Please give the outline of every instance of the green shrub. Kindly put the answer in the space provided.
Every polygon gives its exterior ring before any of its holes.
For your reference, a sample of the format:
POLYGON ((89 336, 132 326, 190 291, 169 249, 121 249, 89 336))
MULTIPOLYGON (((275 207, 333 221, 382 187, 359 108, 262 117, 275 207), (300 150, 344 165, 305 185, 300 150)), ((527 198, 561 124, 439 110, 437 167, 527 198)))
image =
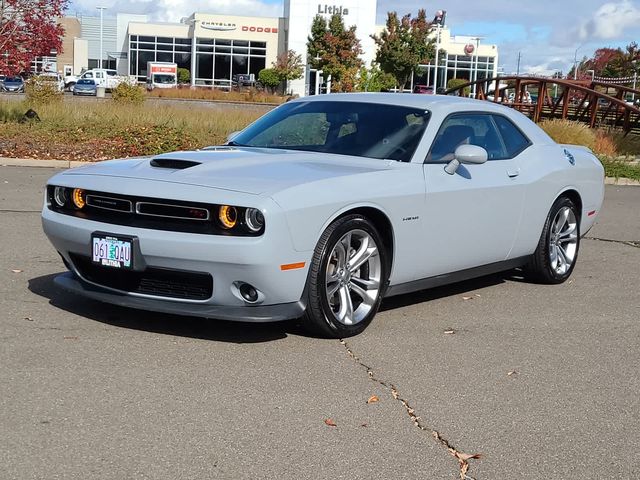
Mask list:
POLYGON ((178 68, 177 73, 177 82, 180 84, 186 84, 190 83, 191 79, 191 75, 189 70, 185 68, 178 68))
POLYGON ((25 81, 25 91, 27 103, 32 106, 39 106, 59 102, 63 99, 63 92, 59 91, 58 84, 55 77, 45 77, 35 76, 25 81))
MULTIPOLYGON (((453 89, 461 86, 469 82, 468 81, 468 80, 456 78, 451 78, 447 83, 447 89, 453 89)), ((468 97, 470 93, 470 87, 465 87, 464 90, 464 97, 468 97)))
POLYGON ((125 104, 141 105, 145 100, 145 92, 143 88, 135 84, 131 84, 127 82, 121 82, 112 92, 112 98, 116 103, 125 104))
POLYGON ((268 69, 264 69, 260 71, 258 76, 260 83, 271 91, 275 90, 279 86, 281 82, 280 77, 275 69, 269 68, 268 69))

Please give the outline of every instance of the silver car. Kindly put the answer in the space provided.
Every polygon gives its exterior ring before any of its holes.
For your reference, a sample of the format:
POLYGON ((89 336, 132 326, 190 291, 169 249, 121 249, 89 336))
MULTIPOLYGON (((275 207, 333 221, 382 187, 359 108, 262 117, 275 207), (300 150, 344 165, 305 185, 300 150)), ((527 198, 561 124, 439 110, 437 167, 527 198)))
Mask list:
POLYGON ((326 337, 343 337, 360 333, 372 320, 384 298, 513 268, 522 268, 529 277, 549 284, 565 282, 576 264, 581 238, 592 226, 603 202, 603 169, 597 158, 585 147, 558 145, 529 119, 512 109, 487 102, 444 96, 400 94, 337 94, 298 99, 278 107, 232 137, 227 145, 136 159, 108 161, 68 170, 49 179, 42 215, 44 230, 70 271, 56 277, 56 283, 70 291, 93 299, 135 308, 220 319, 260 322, 300 318, 311 331, 326 337))

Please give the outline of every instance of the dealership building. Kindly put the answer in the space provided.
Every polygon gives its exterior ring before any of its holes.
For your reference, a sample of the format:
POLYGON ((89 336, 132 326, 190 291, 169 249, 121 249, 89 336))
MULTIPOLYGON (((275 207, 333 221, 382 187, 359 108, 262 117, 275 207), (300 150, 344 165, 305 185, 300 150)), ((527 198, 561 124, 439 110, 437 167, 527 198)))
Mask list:
MULTIPOLYGON (((376 0, 341 0, 340 4, 325 3, 321 0, 284 0, 284 17, 262 17, 227 15, 211 13, 195 13, 174 23, 162 22, 151 22, 147 16, 118 13, 113 16, 105 14, 103 19, 92 16, 65 17, 62 21, 66 31, 62 52, 54 59, 49 59, 58 71, 65 74, 78 74, 81 70, 100 66, 116 69, 120 75, 130 76, 141 81, 146 81, 148 61, 174 62, 191 73, 191 83, 195 86, 230 88, 234 76, 242 74, 258 76, 259 71, 272 65, 279 54, 290 49, 303 57, 303 63, 307 65, 306 46, 311 24, 317 14, 328 18, 334 13, 339 13, 347 26, 355 25, 364 53, 362 57, 368 66, 375 56, 375 45, 370 36, 383 30, 384 26, 376 25, 376 0)), ((498 49, 496 45, 483 44, 477 36, 453 36, 447 27, 443 26, 438 33, 440 52, 437 70, 433 61, 420 69, 421 74, 412 80, 414 84, 433 85, 434 75, 438 74, 438 85, 445 85, 448 79, 457 78, 482 78, 496 75, 498 66, 498 49)), ((290 82, 289 89, 300 96, 315 93, 316 72, 307 67, 304 78, 290 82)))

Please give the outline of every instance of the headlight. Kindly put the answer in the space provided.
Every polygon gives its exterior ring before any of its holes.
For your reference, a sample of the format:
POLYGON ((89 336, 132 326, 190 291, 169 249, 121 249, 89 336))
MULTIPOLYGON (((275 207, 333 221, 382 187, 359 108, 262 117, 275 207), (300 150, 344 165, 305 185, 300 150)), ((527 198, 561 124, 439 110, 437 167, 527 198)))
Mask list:
POLYGON ((83 209, 86 203, 84 190, 78 188, 74 188, 73 191, 72 196, 73 202, 77 209, 83 209))
POLYGON ((219 208, 219 219, 223 228, 230 229, 236 226, 238 217, 236 207, 232 206, 224 205, 219 208))
POLYGON ((56 206, 60 207, 64 207, 66 204, 68 200, 67 189, 64 187, 55 186, 53 196, 54 203, 55 201, 56 206))
POLYGON ((247 208, 245 214, 245 223, 248 229, 253 232, 258 232, 263 228, 264 224, 264 217, 261 211, 257 209, 253 208, 247 208))

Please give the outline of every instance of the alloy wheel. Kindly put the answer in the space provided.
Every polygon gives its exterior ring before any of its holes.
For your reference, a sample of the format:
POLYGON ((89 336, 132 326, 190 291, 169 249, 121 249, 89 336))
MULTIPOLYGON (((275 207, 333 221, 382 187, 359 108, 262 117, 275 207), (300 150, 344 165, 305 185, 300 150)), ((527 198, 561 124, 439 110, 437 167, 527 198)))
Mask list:
POLYGON ((333 248, 329 256, 325 273, 326 285, 326 297, 335 320, 344 325, 355 325, 365 319, 376 303, 380 294, 382 267, 378 246, 370 234, 359 228, 348 232, 340 238, 333 248))

